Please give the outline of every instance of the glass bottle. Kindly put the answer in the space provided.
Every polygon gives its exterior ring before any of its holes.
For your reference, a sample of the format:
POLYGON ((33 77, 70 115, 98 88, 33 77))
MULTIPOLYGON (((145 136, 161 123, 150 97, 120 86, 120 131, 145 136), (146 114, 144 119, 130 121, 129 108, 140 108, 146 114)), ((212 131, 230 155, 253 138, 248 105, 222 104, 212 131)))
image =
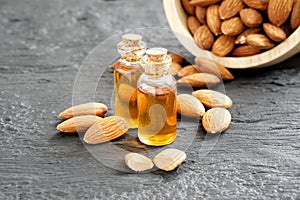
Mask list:
POLYGON ((127 34, 122 36, 122 41, 117 45, 119 54, 122 55, 120 59, 114 67, 114 114, 123 117, 128 123, 130 128, 137 128, 137 81, 143 70, 140 64, 140 60, 144 55, 146 51, 146 44, 142 40, 142 36, 135 34, 127 34))
POLYGON ((177 91, 175 78, 168 72, 172 61, 171 57, 167 53, 167 49, 161 48, 154 48, 146 50, 146 55, 142 58, 141 64, 145 71, 141 76, 138 81, 138 137, 142 143, 153 146, 160 146, 172 143, 176 138, 176 125, 177 121, 176 102, 177 91))

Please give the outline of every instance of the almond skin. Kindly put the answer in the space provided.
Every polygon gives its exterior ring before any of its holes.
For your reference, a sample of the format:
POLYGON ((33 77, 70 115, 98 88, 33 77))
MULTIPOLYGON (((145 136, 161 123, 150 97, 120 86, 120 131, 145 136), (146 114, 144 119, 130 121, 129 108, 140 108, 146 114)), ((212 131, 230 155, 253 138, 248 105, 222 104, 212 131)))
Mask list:
POLYGON ((200 88, 210 87, 214 86, 220 83, 220 79, 216 76, 211 74, 203 73, 195 73, 197 74, 192 74, 184 77, 178 80, 177 82, 179 85, 195 87, 202 87, 200 88))
POLYGON ((67 119, 71 118, 75 116, 86 115, 96 115, 102 117, 104 116, 108 109, 106 105, 102 103, 90 102, 91 103, 87 103, 74 106, 69 108, 65 110, 59 114, 59 117, 63 119, 67 119))
POLYGON ((187 20, 187 25, 189 30, 192 34, 193 35, 200 26, 200 24, 195 16, 189 16, 187 20))
POLYGON ((205 109, 203 105, 198 99, 191 95, 187 94, 181 94, 177 96, 177 112, 182 115, 184 116, 191 117, 195 117, 197 118, 202 117, 205 112, 205 109))
POLYGON ((175 62, 172 62, 172 63, 169 69, 169 73, 174 76, 178 74, 178 72, 182 70, 182 66, 179 64, 175 62))
POLYGON ((208 6, 219 2, 220 1, 222 0, 191 0, 190 3, 190 5, 197 6, 201 6, 205 7, 203 6, 208 6))
POLYGON ((214 42, 214 37, 212 33, 211 33, 209 29, 206 25, 201 25, 197 30, 194 35, 194 39, 197 45, 201 48, 206 50, 210 50, 214 42))
POLYGON ((86 130, 92 126, 95 122, 103 120, 102 118, 94 115, 83 115, 81 116, 76 116, 69 119, 59 124, 56 128, 58 130, 65 133, 77 133, 86 131, 86 130))
POLYGON ((235 16, 237 14, 244 8, 244 4, 242 0, 223 0, 220 6, 219 11, 220 17, 222 20, 227 19, 228 19, 235 16))
POLYGON ((292 10, 293 6, 293 0, 269 0, 268 9, 268 17, 270 21, 271 22, 275 25, 277 26, 281 26, 288 18, 292 10))
POLYGON ((231 36, 235 36, 239 34, 244 30, 244 26, 242 21, 239 17, 235 17, 230 19, 229 19, 222 22, 221 26, 221 30, 224 35, 231 36))
POLYGON ((293 9, 291 14, 290 25, 292 30, 296 30, 299 27, 300 23, 300 1, 298 0, 296 0, 294 3, 293 9))
POLYGON ((171 171, 178 167, 180 165, 185 161, 187 156, 186 153, 180 150, 176 149, 165 149, 154 157, 153 161, 156 167, 162 170, 167 171, 171 171))
POLYGON ((267 10, 268 4, 268 0, 243 0, 243 1, 248 7, 260 10, 267 10))
POLYGON ((219 5, 212 5, 207 8, 206 16, 207 24, 210 30, 217 36, 221 34, 222 34, 221 29, 221 20, 219 14, 219 5))
POLYGON ((231 120, 231 116, 230 112, 226 109, 222 108, 212 108, 205 113, 202 119, 202 124, 204 128, 208 133, 213 133, 211 134, 217 133, 221 133, 225 131, 229 127, 231 120))
POLYGON ((249 8, 244 8, 246 9, 241 10, 240 15, 242 22, 247 26, 251 28, 253 28, 257 27, 261 25, 263 21, 263 17, 262 16, 257 10, 249 8))
POLYGON ((191 5, 190 4, 190 0, 181 0, 184 10, 190 15, 194 15, 195 11, 195 7, 191 5))
POLYGON ((175 63, 182 64, 184 61, 184 56, 180 54, 176 53, 168 53, 169 57, 170 55, 172 59, 172 62, 177 62, 175 63))
POLYGON ((93 124, 86 132, 83 138, 84 141, 89 144, 98 144, 106 142, 117 138, 123 135, 128 131, 129 127, 129 126, 125 119, 122 118, 118 116, 109 116, 111 117, 104 118, 104 119, 93 124))
POLYGON ((199 72, 213 74, 223 79, 224 80, 233 80, 234 78, 234 77, 230 72, 229 70, 225 68, 226 67, 216 62, 206 59, 207 58, 196 57, 195 60, 195 67, 197 70, 199 72))
POLYGON ((197 19, 198 19, 200 23, 205 24, 206 24, 206 9, 205 7, 197 6, 195 10, 195 14, 197 19))
POLYGON ((195 97, 200 101, 207 107, 210 108, 217 107, 226 108, 230 108, 232 105, 232 101, 228 96, 217 91, 205 89, 202 89, 200 90, 195 91, 191 94, 195 97))
POLYGON ((247 29, 244 31, 236 38, 235 43, 236 44, 246 44, 246 37, 251 34, 259 33, 261 32, 261 28, 249 28, 251 29, 247 29))
POLYGON ((225 56, 229 54, 232 50, 234 48, 234 44, 235 38, 230 36, 222 35, 217 39, 213 45, 212 49, 212 53, 213 53, 218 56, 225 56))
POLYGON ((276 42, 281 42, 285 40, 287 36, 286 35, 284 31, 280 28, 270 23, 264 23, 263 26, 263 28, 265 32, 271 40, 275 41, 276 42))
POLYGON ((145 156, 137 153, 129 153, 125 155, 125 164, 132 170, 138 172, 145 171, 150 169, 154 167, 152 160, 151 160, 145 156))
POLYGON ((194 65, 191 65, 187 66, 183 68, 178 72, 178 76, 182 77, 193 74, 198 73, 198 72, 194 65))
POLYGON ((251 34, 246 37, 247 44, 248 44, 256 48, 261 49, 270 49, 274 47, 275 46, 265 35, 261 34, 251 34))
POLYGON ((232 51, 232 55, 238 57, 242 57, 251 56, 259 53, 260 51, 260 50, 250 45, 242 45, 244 46, 240 46, 236 48, 232 51))

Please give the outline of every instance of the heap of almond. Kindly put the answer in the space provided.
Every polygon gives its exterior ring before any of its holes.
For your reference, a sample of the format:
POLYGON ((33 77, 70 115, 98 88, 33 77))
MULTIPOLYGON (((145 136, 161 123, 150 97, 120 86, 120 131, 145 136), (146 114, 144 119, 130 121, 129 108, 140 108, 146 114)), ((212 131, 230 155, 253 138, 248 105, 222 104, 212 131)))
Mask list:
POLYGON ((255 55, 261 52, 272 48, 283 41, 295 30, 299 27, 300 21, 300 0, 182 0, 182 4, 185 10, 188 15, 187 24, 189 30, 193 36, 196 43, 200 48, 207 50, 211 50, 214 55, 221 56, 234 56, 238 57, 255 55))

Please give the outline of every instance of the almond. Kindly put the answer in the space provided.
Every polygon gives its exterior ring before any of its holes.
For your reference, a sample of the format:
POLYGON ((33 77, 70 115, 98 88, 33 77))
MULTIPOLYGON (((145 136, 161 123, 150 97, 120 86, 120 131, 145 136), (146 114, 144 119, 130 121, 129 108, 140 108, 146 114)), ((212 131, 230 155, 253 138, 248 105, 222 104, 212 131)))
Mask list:
POLYGON ((244 46, 240 46, 236 48, 232 51, 232 55, 238 57, 242 57, 251 56, 259 53, 260 51, 260 50, 250 45, 242 45, 244 46))
POLYGON ((187 25, 189 30, 192 34, 193 35, 200 26, 200 24, 195 16, 189 16, 187 20, 187 25))
POLYGON ((195 73, 197 74, 192 74, 184 77, 178 80, 177 82, 179 85, 195 87, 211 87, 216 85, 220 83, 220 79, 216 76, 211 74, 203 73, 195 73))
POLYGON ((150 169, 154 167, 152 160, 143 155, 136 153, 129 153, 125 155, 125 163, 128 167, 134 171, 138 172, 145 171, 150 169))
POLYGON ((173 75, 174 76, 178 74, 178 72, 182 70, 182 66, 179 64, 175 62, 172 62, 172 63, 169 69, 169 73, 173 75))
POLYGON ((247 26, 251 28, 253 28, 257 27, 262 24, 263 20, 263 18, 261 14, 258 11, 251 8, 246 8, 242 10, 241 9, 240 15, 242 22, 247 26))
POLYGON ((230 108, 232 105, 232 100, 226 95, 219 92, 213 90, 201 89, 202 90, 198 90, 192 93, 193 96, 195 97, 205 105, 206 107, 211 108, 215 107, 230 108))
POLYGON ((211 134, 217 133, 221 133, 225 131, 229 127, 231 120, 231 116, 230 112, 226 109, 222 108, 212 108, 205 113, 202 119, 202 124, 204 128, 208 133, 213 133, 211 134))
POLYGON ((290 23, 291 29, 294 30, 298 28, 300 24, 300 0, 296 0, 294 3, 293 9, 291 14, 290 23))
POLYGON ((244 30, 244 26, 242 21, 239 17, 235 17, 227 20, 224 20, 221 25, 221 30, 224 35, 231 36, 235 36, 239 34, 244 30))
POLYGON ((268 17, 271 22, 275 25, 277 26, 281 26, 288 18, 292 10, 293 6, 293 0, 269 0, 268 9, 268 17))
POLYGON ((220 18, 224 20, 224 19, 228 19, 235 16, 237 14, 243 9, 244 5, 242 0, 223 0, 220 6, 219 11, 220 18))
POLYGON ((289 23, 286 23, 281 26, 281 27, 283 31, 284 31, 287 36, 287 37, 292 34, 293 30, 291 28, 289 23))
POLYGON ((208 6, 219 2, 220 1, 222 0, 191 0, 190 3, 190 5, 197 6, 201 6, 205 7, 203 6, 208 6))
POLYGON ((286 35, 286 34, 283 29, 280 28, 270 23, 264 23, 263 26, 263 28, 265 32, 271 40, 272 40, 276 42, 281 42, 285 40, 287 36, 286 35))
POLYGON ((172 59, 172 62, 177 62, 175 63, 182 64, 184 61, 184 56, 180 54, 176 53, 168 53, 169 57, 170 55, 172 59))
POLYGON ((244 31, 236 38, 235 43, 236 44, 246 44, 246 38, 248 35, 257 33, 261 32, 261 28, 249 28, 251 29, 247 29, 244 31))
POLYGON ((75 116, 86 115, 96 115, 102 117, 106 113, 108 109, 106 105, 102 103, 91 102, 89 103, 82 104, 75 106, 71 107, 65 110, 59 114, 59 117, 63 119, 67 119, 71 118, 75 116))
POLYGON ((213 46, 214 41, 214 37, 212 33, 211 33, 209 29, 206 25, 201 25, 197 30, 194 35, 194 39, 197 45, 201 48, 207 50, 211 49, 212 44, 213 46))
POLYGON ((194 65, 191 65, 187 66, 183 68, 178 72, 178 76, 182 77, 193 74, 198 73, 198 72, 194 65))
POLYGON ((275 46, 265 35, 261 34, 251 34, 246 37, 247 44, 248 44, 256 48, 261 49, 270 49, 274 47, 275 46))
POLYGON ((243 0, 243 1, 248 7, 260 10, 266 10, 268 6, 268 0, 243 0))
POLYGON ((205 112, 205 109, 203 105, 198 99, 191 95, 187 94, 181 94, 177 96, 177 112, 182 115, 184 116, 191 117, 202 117, 205 112))
POLYGON ((195 60, 195 66, 198 72, 213 74, 223 79, 224 80, 233 80, 234 78, 234 76, 222 65, 216 62, 206 59, 207 58, 196 57, 195 60))
POLYGON ((190 15, 194 15, 195 11, 195 7, 191 5, 190 4, 190 0, 181 0, 184 10, 190 15))
POLYGON ((195 14, 197 19, 198 19, 200 23, 205 24, 206 24, 206 9, 205 7, 197 6, 195 10, 195 14))
POLYGON ((154 157, 153 161, 156 167, 165 171, 169 171, 173 170, 183 163, 186 159, 186 153, 180 150, 176 149, 165 149, 154 157))
POLYGON ((129 127, 129 126, 125 119, 122 118, 118 116, 109 116, 111 117, 104 118, 104 119, 93 124, 86 132, 83 138, 84 141, 89 144, 98 144, 106 142, 117 138, 123 135, 128 131, 129 127))
POLYGON ((207 8, 206 16, 207 24, 210 30, 217 36, 221 34, 222 34, 221 29, 221 20, 219 14, 219 5, 212 5, 207 8))
POLYGON ((217 39, 213 45, 212 49, 212 53, 213 53, 218 56, 225 56, 231 52, 234 47, 234 44, 235 38, 230 36, 222 35, 217 39))
POLYGON ((102 119, 103 118, 93 115, 83 115, 81 116, 76 116, 65 121, 61 123, 56 127, 57 129, 58 130, 65 133, 70 133, 83 132, 87 130, 89 128, 97 121, 101 121, 102 119))

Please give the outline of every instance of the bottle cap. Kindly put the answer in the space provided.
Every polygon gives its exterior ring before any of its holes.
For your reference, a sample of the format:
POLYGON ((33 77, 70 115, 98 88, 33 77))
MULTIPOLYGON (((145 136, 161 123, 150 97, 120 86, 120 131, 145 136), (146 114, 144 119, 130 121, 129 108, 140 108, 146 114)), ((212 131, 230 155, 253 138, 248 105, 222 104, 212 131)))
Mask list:
POLYGON ((122 36, 122 40, 124 44, 124 45, 129 46, 136 46, 140 45, 140 44, 142 40, 142 36, 138 34, 126 34, 122 36))
POLYGON ((146 51, 146 55, 148 56, 149 60, 149 61, 156 62, 162 62, 167 54, 167 49, 163 48, 151 48, 146 51))

